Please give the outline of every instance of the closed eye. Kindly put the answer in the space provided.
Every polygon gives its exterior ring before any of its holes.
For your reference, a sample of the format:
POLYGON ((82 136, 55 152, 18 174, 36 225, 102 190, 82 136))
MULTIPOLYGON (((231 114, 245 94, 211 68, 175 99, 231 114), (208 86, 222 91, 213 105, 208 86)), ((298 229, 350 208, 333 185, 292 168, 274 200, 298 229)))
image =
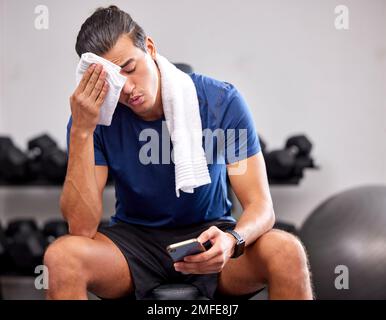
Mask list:
POLYGON ((123 71, 129 74, 135 71, 136 68, 132 68, 134 69, 127 71, 125 70, 123 71))

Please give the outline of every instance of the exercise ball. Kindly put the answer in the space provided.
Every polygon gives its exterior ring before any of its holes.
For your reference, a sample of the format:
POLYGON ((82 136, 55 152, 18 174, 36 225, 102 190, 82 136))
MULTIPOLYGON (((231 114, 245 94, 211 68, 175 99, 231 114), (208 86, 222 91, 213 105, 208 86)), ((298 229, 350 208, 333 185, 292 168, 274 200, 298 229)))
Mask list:
POLYGON ((386 299, 386 186, 366 186, 348 190, 329 198, 314 210, 304 223, 300 231, 300 237, 306 248, 309 258, 316 299, 386 299))

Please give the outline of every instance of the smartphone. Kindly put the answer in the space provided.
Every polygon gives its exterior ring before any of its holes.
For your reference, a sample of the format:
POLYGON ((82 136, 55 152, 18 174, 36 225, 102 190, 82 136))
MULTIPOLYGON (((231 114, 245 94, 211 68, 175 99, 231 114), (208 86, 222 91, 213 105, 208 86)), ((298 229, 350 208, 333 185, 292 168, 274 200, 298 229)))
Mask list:
POLYGON ((182 261, 186 255, 187 256, 197 254, 206 251, 206 249, 203 244, 201 244, 196 238, 192 238, 194 239, 191 239, 176 243, 169 245, 166 249, 169 254, 173 260, 175 262, 182 261))

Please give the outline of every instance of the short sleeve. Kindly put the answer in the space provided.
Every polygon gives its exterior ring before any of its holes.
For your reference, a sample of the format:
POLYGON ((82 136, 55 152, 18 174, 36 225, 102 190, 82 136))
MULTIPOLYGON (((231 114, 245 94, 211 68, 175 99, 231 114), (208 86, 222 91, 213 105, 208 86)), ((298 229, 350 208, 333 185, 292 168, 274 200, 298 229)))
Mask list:
POLYGON ((225 129, 225 160, 226 164, 230 164, 239 161, 243 160, 260 152, 261 148, 257 132, 255 127, 253 118, 249 108, 246 102, 238 90, 233 85, 226 83, 227 86, 225 90, 222 108, 225 112, 222 118, 221 128, 225 129))
MULTIPOLYGON (((105 154, 103 151, 103 146, 100 135, 100 128, 98 125, 94 132, 93 136, 94 144, 94 151, 95 165, 107 166, 108 164, 106 159, 105 154)), ((67 144, 67 154, 69 154, 70 142, 70 132, 72 124, 72 118, 71 116, 67 125, 67 140, 66 138, 67 144)))

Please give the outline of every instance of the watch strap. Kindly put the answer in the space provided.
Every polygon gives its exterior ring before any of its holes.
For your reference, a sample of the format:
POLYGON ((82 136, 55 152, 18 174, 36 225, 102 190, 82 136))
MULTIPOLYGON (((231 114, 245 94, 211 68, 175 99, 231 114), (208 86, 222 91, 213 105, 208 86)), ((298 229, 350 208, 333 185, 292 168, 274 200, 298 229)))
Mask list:
POLYGON ((236 240, 236 244, 234 250, 234 252, 231 258, 236 258, 243 254, 245 246, 245 242, 243 238, 235 231, 231 229, 227 229, 229 230, 224 231, 232 235, 236 240))

